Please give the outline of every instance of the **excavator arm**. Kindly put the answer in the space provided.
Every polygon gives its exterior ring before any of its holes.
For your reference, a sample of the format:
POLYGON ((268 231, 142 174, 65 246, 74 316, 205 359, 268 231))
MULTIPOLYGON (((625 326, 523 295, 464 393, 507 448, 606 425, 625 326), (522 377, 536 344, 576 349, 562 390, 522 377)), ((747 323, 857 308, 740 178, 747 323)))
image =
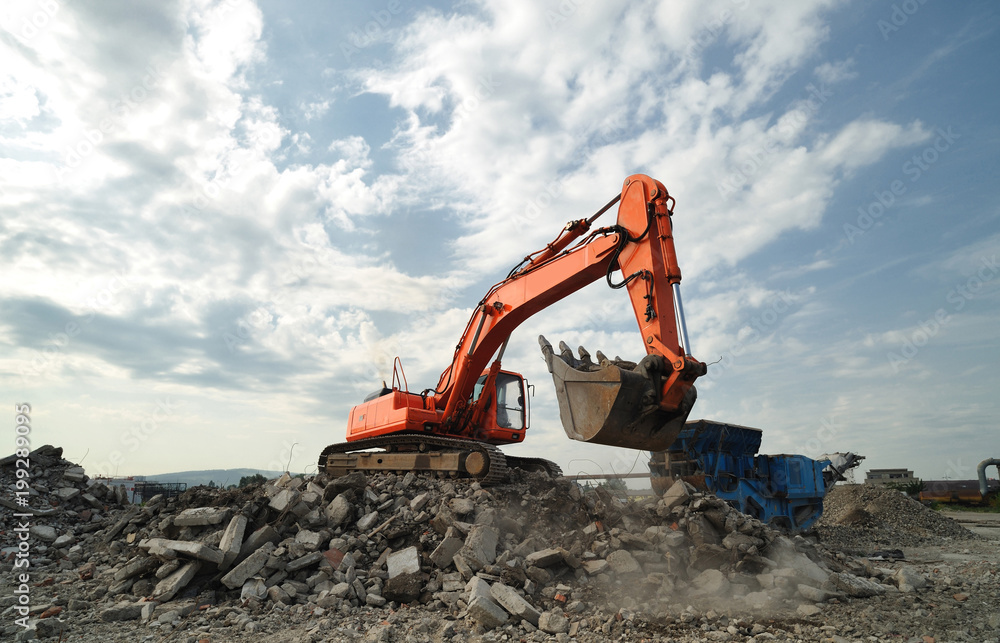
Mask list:
POLYGON ((542 337, 543 353, 555 380, 563 425, 571 439, 642 449, 665 448, 680 429, 695 399, 693 383, 707 368, 690 355, 679 289, 681 277, 674 245, 671 221, 673 200, 661 183, 643 175, 634 175, 625 180, 622 192, 591 219, 570 222, 557 239, 538 252, 529 256, 479 302, 456 349, 452 364, 444 371, 429 398, 440 415, 442 432, 476 438, 477 423, 473 421, 490 402, 489 396, 472 397, 473 388, 499 350, 494 372, 512 331, 532 315, 603 277, 612 288, 627 288, 648 356, 632 371, 606 361, 598 366, 555 356, 542 337), (593 220, 620 200, 616 225, 591 231, 593 220))

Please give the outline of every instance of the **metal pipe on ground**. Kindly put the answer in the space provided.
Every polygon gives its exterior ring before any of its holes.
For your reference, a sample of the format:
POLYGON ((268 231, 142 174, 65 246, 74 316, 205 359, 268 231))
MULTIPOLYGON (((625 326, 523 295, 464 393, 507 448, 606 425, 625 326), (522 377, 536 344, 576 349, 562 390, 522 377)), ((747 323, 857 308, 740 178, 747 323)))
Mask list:
POLYGON ((988 486, 986 474, 986 469, 990 466, 996 466, 1000 473, 1000 459, 993 458, 982 461, 977 467, 981 497, 985 498, 988 492, 988 486))

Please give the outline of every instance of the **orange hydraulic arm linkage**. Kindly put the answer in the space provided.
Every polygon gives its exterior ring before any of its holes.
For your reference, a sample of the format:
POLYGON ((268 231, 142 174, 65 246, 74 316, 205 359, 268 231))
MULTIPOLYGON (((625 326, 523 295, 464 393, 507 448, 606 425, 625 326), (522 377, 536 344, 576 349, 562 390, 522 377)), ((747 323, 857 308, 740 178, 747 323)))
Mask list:
POLYGON ((443 372, 436 388, 427 400, 438 410, 443 432, 472 436, 471 419, 477 414, 476 403, 469 404, 475 383, 517 326, 536 313, 604 276, 612 288, 627 288, 648 355, 661 355, 669 366, 661 381, 659 407, 666 411, 678 410, 697 377, 706 373, 706 366, 691 357, 679 291, 681 276, 675 250, 670 216, 674 202, 662 183, 642 174, 626 178, 621 194, 590 219, 570 222, 556 240, 527 258, 481 300, 471 318, 456 351, 452 364, 443 372), (589 233, 592 221, 620 200, 617 224, 589 233), (613 272, 618 269, 624 277, 618 284, 613 281, 613 272))

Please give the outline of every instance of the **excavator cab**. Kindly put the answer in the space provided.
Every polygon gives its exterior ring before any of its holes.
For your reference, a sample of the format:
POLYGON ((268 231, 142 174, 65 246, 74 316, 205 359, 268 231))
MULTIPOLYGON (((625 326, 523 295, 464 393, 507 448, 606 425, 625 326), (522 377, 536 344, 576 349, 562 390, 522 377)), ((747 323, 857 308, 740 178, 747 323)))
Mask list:
MULTIPOLYGON (((520 374, 501 370, 496 375, 493 400, 483 417, 481 431, 485 440, 493 443, 504 444, 524 441, 524 431, 528 428, 528 409, 526 403, 524 379, 520 374)), ((484 373, 476 382, 471 402, 478 401, 483 391, 488 374, 484 373)))

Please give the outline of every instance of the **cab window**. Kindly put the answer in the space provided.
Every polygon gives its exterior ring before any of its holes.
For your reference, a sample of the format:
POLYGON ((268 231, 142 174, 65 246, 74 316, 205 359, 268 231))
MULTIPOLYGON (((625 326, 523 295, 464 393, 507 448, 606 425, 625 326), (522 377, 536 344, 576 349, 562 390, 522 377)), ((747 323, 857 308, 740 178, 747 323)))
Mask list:
POLYGON ((522 387, 522 379, 502 372, 497 374, 496 383, 496 398, 497 426, 501 428, 508 428, 518 431, 524 429, 524 393, 522 387))

